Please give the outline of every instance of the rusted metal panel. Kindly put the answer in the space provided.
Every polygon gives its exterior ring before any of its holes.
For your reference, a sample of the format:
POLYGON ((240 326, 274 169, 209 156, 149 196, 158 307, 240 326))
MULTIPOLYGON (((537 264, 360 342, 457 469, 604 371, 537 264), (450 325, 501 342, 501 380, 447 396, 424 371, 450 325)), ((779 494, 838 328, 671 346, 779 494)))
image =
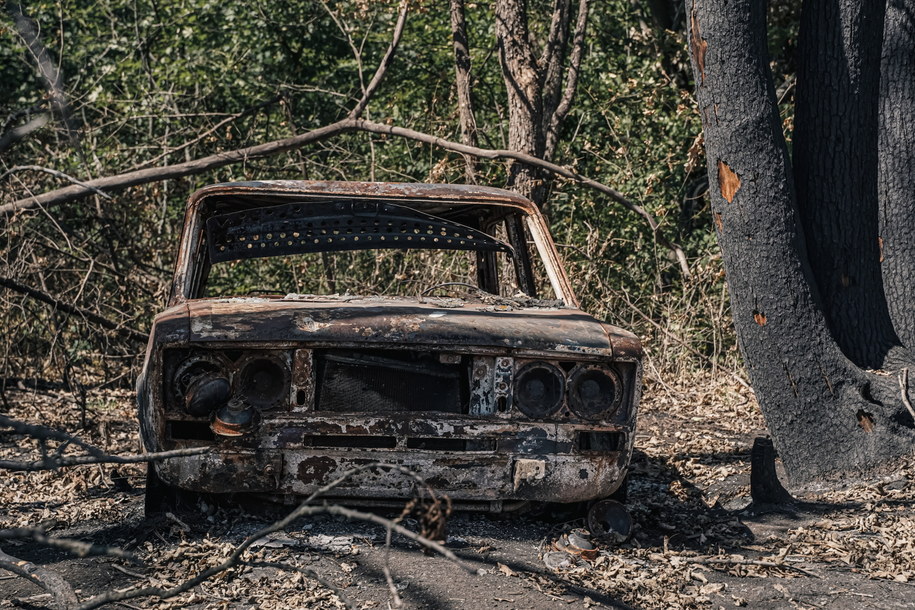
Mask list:
POLYGON ((390 298, 372 297, 323 297, 299 301, 294 294, 282 299, 249 298, 207 299, 188 302, 190 342, 201 343, 216 341, 265 342, 287 342, 306 341, 312 344, 380 344, 460 346, 477 346, 510 349, 588 354, 605 357, 612 356, 612 343, 606 333, 592 317, 579 310, 546 308, 493 311, 490 305, 455 300, 390 298))
MULTIPOLYGON (((473 186, 273 181, 215 185, 194 193, 189 203, 170 302, 173 306, 156 317, 143 370, 137 384, 143 442, 150 451, 189 446, 211 446, 210 454, 168 460, 156 466, 164 482, 196 491, 265 493, 277 497, 309 494, 355 466, 381 461, 407 467, 458 502, 480 502, 497 509, 505 501, 541 500, 570 502, 606 497, 622 482, 632 453, 637 406, 641 388, 641 343, 630 332, 598 321, 577 308, 575 297, 543 218, 532 203, 510 192, 473 186), (287 204, 368 199, 412 206, 427 212, 496 208, 498 221, 511 219, 512 246, 525 245, 520 223, 523 218, 559 302, 534 300, 531 266, 522 263, 517 270, 528 297, 478 299, 289 295, 283 298, 194 299, 209 271, 204 225, 210 213, 287 204), (574 412, 571 394, 551 403, 550 409, 519 411, 526 365, 535 360, 567 389, 569 377, 586 364, 618 385, 622 406, 586 420, 574 412), (206 418, 174 386, 180 373, 197 371, 228 382, 233 396, 206 418), (410 388, 432 387, 425 391, 391 391, 398 378, 414 380, 410 388), (232 429, 229 437, 224 428, 239 412, 253 416, 232 429), (320 394, 335 382, 343 389, 333 402, 320 394), (275 362, 246 374, 248 363, 275 362), (195 369, 186 363, 194 357, 208 364, 195 369), (356 405, 347 402, 366 382, 356 405)), ((401 498, 411 495, 415 481, 400 473, 366 472, 349 479, 334 492, 344 497, 401 498)))

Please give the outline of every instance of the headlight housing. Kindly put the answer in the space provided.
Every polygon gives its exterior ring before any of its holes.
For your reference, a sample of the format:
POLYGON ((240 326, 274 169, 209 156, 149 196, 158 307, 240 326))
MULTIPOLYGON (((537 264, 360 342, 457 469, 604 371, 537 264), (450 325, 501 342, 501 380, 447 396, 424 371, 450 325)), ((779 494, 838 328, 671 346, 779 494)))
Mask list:
POLYGON ((622 399, 623 389, 619 375, 611 368, 598 364, 581 364, 572 371, 569 380, 569 407, 578 416, 588 420, 600 420, 609 418, 618 407, 622 399))
POLYGON ((236 389, 240 396, 249 404, 262 410, 273 408, 281 404, 289 393, 290 383, 288 367, 278 358, 269 355, 253 354, 239 363, 239 371, 236 380, 236 389))
POLYGON ((199 416, 205 416, 225 403, 231 394, 231 387, 227 370, 226 364, 218 358, 192 356, 180 364, 175 372, 172 386, 175 398, 185 411, 192 415, 199 416))
POLYGON ((544 362, 532 362, 522 367, 515 376, 514 399, 516 406, 526 415, 533 418, 540 418, 548 416, 557 411, 562 404, 565 391, 565 378, 561 370, 554 365, 544 362))

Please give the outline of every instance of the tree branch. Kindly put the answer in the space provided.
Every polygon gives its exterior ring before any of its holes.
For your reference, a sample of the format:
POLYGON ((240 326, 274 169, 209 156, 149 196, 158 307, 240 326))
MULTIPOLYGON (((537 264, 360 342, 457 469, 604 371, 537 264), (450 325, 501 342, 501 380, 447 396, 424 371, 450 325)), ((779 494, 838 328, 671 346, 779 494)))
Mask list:
MULTIPOLYGON (((614 201, 643 218, 650 227, 657 242, 674 253, 684 276, 691 277, 685 254, 680 246, 665 236, 655 218, 641 206, 631 201, 618 191, 597 181, 585 177, 572 170, 527 154, 503 149, 485 149, 461 144, 410 129, 377 123, 361 119, 344 119, 315 130, 289 138, 233 151, 224 152, 188 162, 136 171, 88 181, 86 185, 106 188, 110 190, 201 173, 231 164, 270 156, 291 150, 344 133, 359 131, 396 136, 433 145, 446 150, 488 159, 509 159, 540 168, 593 189, 608 196, 614 201)), ((64 203, 80 198, 90 192, 86 187, 70 186, 0 206, 0 214, 7 214, 40 206, 64 203)), ((0 284, 8 280, 0 280, 0 284)))
POLYGON ((347 118, 351 119, 355 119, 359 117, 365 109, 370 99, 375 92, 382 81, 387 69, 392 62, 395 53, 401 39, 408 11, 408 0, 401 0, 398 18, 394 30, 391 42, 371 81, 370 81, 357 105, 351 110, 347 118))
POLYGON ((545 170, 593 189, 608 196, 614 201, 643 218, 650 227, 657 242, 675 254, 684 276, 691 277, 685 254, 680 246, 664 236, 656 219, 641 206, 631 201, 618 191, 599 182, 583 176, 574 171, 545 160, 527 154, 509 150, 497 149, 485 149, 459 144, 427 134, 404 128, 365 121, 359 121, 355 129, 377 133, 384 133, 430 144, 447 150, 489 159, 510 159, 545 170))
POLYGON ((52 61, 47 49, 40 39, 34 21, 23 13, 20 3, 14 2, 7 2, 7 8, 14 21, 17 32, 33 57, 37 68, 48 89, 53 107, 59 114, 71 143, 76 142, 76 130, 73 128, 70 109, 63 88, 63 81, 56 64, 52 61))
POLYGON ((549 124, 546 129, 544 159, 552 159, 558 141, 559 131, 562 123, 570 110, 576 89, 584 50, 584 40, 587 24, 589 5, 588 0, 580 0, 571 53, 562 96, 554 110, 550 113, 545 113, 549 118, 549 124))
POLYGON ((42 113, 22 125, 13 128, 0 135, 0 152, 3 152, 12 146, 17 141, 23 138, 32 132, 44 126, 50 119, 48 113, 42 113))
POLYGON ((0 550, 0 569, 4 569, 25 578, 41 587, 53 597, 55 607, 61 610, 70 610, 77 605, 78 599, 73 589, 68 582, 57 573, 29 562, 11 556, 0 550))
POLYGON ((91 186, 80 180, 60 171, 45 167, 36 165, 23 165, 21 166, 15 166, 0 174, 0 181, 13 174, 22 171, 37 171, 46 173, 92 190, 96 194, 106 199, 111 199, 111 196, 99 189, 91 186))
MULTIPOLYGON (((124 326, 93 312, 75 306, 60 300, 48 294, 27 286, 8 278, 0 277, 0 286, 4 287, 49 305, 68 314, 80 316, 89 321, 111 330, 124 337, 145 344, 148 340, 148 335, 129 327, 124 326)), ((79 196, 83 196, 96 190, 93 185, 87 183, 84 185, 75 187, 84 190, 79 196)), ((50 193, 65 191, 71 187, 67 187, 56 191, 50 193)), ((91 182, 98 182, 98 179, 91 182)))
POLYGON ((128 560, 133 563, 142 563, 135 555, 120 548, 93 544, 74 539, 53 537, 47 536, 45 531, 37 528, 19 527, 0 530, 0 539, 9 540, 31 540, 42 545, 66 551, 79 557, 98 556, 105 556, 128 560))

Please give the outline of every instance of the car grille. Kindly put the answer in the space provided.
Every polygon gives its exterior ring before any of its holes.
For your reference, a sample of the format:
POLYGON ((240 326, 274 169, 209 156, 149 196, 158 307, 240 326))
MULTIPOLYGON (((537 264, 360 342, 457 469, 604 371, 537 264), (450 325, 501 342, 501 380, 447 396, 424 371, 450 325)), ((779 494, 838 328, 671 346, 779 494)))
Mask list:
POLYGON ((458 358, 454 364, 441 362, 436 354, 417 352, 358 352, 334 350, 315 353, 316 375, 316 411, 372 413, 415 412, 440 412, 458 414, 467 413, 467 358, 458 358))

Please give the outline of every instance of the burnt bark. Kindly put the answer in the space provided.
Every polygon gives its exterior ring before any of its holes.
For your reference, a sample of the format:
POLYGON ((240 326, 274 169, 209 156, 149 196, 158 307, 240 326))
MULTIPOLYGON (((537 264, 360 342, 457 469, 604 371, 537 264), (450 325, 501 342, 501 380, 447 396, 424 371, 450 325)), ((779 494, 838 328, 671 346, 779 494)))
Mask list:
POLYGON ((882 248, 881 256, 884 289, 895 330, 902 343, 910 349, 915 348, 915 229, 915 124, 915 11, 915 0, 889 0, 886 11, 881 69, 878 142, 879 154, 879 242, 882 248))
POLYGON ((884 18, 884 3, 855 0, 809 0, 803 5, 799 43, 796 105, 793 156, 798 205, 813 271, 832 334, 845 354, 860 367, 882 369, 891 350, 900 345, 892 325, 881 284, 880 251, 877 236, 877 136, 881 46, 884 18))
POLYGON ((843 473, 872 466, 911 450, 914 438, 911 417, 904 414, 891 378, 867 373, 849 359, 832 335, 811 266, 797 202, 794 173, 785 143, 768 61, 764 0, 691 0, 689 17, 689 39, 697 90, 697 99, 704 128, 713 215, 726 269, 738 339, 758 399, 775 444, 789 474, 799 480, 809 480, 828 473, 843 473))

